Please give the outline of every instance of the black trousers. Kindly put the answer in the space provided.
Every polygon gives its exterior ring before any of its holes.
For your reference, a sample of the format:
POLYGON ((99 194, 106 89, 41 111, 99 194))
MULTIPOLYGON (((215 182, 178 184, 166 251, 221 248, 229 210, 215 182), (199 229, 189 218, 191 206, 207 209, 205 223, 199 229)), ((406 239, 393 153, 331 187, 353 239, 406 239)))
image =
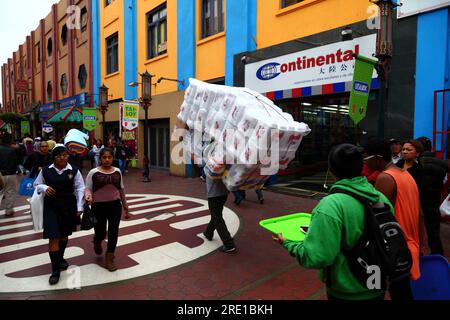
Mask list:
POLYGON ((216 229, 224 245, 228 247, 234 246, 234 241, 230 234, 223 218, 223 209, 226 202, 228 195, 218 197, 208 198, 208 202, 209 210, 211 215, 211 219, 209 223, 205 232, 208 236, 212 237, 216 229))
POLYGON ((92 203, 92 209, 91 209, 97 220, 97 222, 94 226, 95 233, 94 238, 94 243, 98 244, 102 242, 105 238, 107 232, 108 234, 108 238, 107 253, 114 253, 117 245, 118 237, 119 226, 121 217, 122 209, 121 200, 114 200, 116 201, 92 203), (108 224, 108 231, 107 230, 107 222, 108 224))
POLYGON ((427 234, 428 241, 428 245, 431 251, 431 254, 435 254, 444 255, 444 252, 440 236, 440 216, 439 207, 434 209, 424 209, 424 222, 427 234))

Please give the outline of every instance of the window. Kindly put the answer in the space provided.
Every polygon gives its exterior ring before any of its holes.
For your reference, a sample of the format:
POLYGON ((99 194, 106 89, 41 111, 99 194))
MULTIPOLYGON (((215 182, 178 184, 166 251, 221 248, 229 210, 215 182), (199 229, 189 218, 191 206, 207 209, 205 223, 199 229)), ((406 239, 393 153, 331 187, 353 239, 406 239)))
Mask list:
POLYGON ((11 71, 11 84, 14 85, 14 73, 15 72, 11 71))
POLYGON ((61 31, 61 42, 64 47, 67 43, 68 29, 66 24, 64 24, 61 31))
POLYGON ((78 79, 80 88, 83 89, 86 87, 87 74, 85 65, 83 64, 79 66, 78 79))
POLYGON ((6 75, 6 86, 9 87, 9 77, 10 76, 6 75))
POLYGON ((52 40, 53 39, 49 38, 47 44, 47 50, 48 56, 49 58, 52 54, 52 40))
POLYGON ((61 77, 60 85, 62 93, 64 94, 62 95, 66 95, 67 93, 67 78, 66 74, 63 74, 61 77))
POLYGON ((81 23, 81 31, 83 32, 87 30, 88 18, 88 13, 86 7, 83 7, 81 10, 81 15, 80 13, 81 19, 80 18, 81 23))
POLYGON ((105 0, 105 7, 111 4, 113 0, 105 0))
POLYGON ((22 78, 23 75, 21 66, 19 64, 18 69, 18 75, 19 79, 23 79, 22 78))
POLYGON ((37 61, 38 65, 41 61, 41 55, 40 42, 38 42, 36 46, 36 51, 37 61))
POLYGON ((147 35, 148 47, 147 58, 150 59, 165 53, 167 53, 167 10, 165 3, 164 5, 158 8, 147 14, 147 35))
POLYGON ((282 8, 283 8, 299 3, 305 1, 303 0, 282 0, 282 8))
POLYGON ((48 101, 51 101, 52 99, 52 85, 50 80, 47 85, 47 97, 48 101))
POLYGON ((106 39, 107 59, 107 74, 110 74, 118 71, 119 70, 118 65, 118 33, 115 33, 115 34, 106 39))
POLYGON ((218 33, 224 31, 224 21, 225 15, 223 3, 223 0, 202 0, 202 38, 204 38, 218 33))

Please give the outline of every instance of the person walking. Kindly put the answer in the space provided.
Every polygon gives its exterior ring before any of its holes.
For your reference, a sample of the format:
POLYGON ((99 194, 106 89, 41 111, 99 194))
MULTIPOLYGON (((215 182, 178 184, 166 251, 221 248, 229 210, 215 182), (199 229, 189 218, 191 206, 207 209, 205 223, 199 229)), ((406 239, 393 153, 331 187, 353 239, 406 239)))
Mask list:
POLYGON ((98 221, 94 226, 95 233, 93 241, 94 245, 94 251, 98 256, 103 253, 102 243, 108 233, 107 249, 105 256, 105 268, 112 272, 118 270, 113 261, 118 239, 119 226, 122 214, 122 207, 125 214, 125 219, 129 219, 128 207, 124 190, 122 175, 120 169, 112 166, 114 159, 113 149, 108 148, 103 148, 100 152, 100 166, 91 170, 88 174, 86 181, 85 199, 88 204, 92 204, 92 212, 98 221), (108 231, 105 230, 108 223, 108 231))
POLYGON ((30 178, 36 178, 39 173, 43 167, 47 166, 53 163, 52 155, 49 151, 49 144, 45 141, 40 141, 39 152, 35 152, 29 156, 26 160, 24 164, 24 168, 30 171, 30 178))
POLYGON ((97 139, 95 144, 93 145, 92 150, 92 151, 94 155, 95 167, 99 167, 100 165, 100 152, 104 147, 104 146, 101 139, 97 139))
MULTIPOLYGON (((234 204, 239 205, 242 201, 246 199, 246 191, 244 190, 237 190, 239 191, 234 191, 232 192, 234 196, 234 204)), ((264 197, 262 192, 262 188, 258 189, 255 189, 255 192, 257 196, 259 202, 262 204, 264 203, 264 197)))
POLYGON ((446 183, 449 165, 448 162, 437 158, 434 152, 432 152, 432 144, 429 138, 423 136, 416 139, 422 143, 424 150, 423 154, 419 161, 422 167, 423 173, 423 177, 422 192, 423 196, 421 199, 422 208, 424 216, 424 221, 427 234, 428 244, 432 254, 444 255, 444 251, 440 235, 440 213, 439 209, 441 202, 441 191, 446 183))
POLYGON ((5 205, 5 216, 9 217, 14 215, 14 206, 17 194, 17 179, 16 175, 18 166, 22 163, 22 159, 20 151, 16 148, 12 147, 12 135, 8 133, 4 133, 2 138, 2 142, 0 146, 0 171, 2 175, 4 183, 3 194, 5 205))
POLYGON ((207 240, 212 241, 216 229, 224 245, 219 250, 226 253, 232 253, 236 251, 236 246, 223 218, 223 212, 224 204, 226 203, 229 191, 224 184, 221 179, 212 179, 206 174, 206 184, 208 203, 211 219, 206 229, 203 234, 207 240))
POLYGON ((387 198, 370 184, 365 177, 361 175, 363 165, 362 148, 349 144, 341 144, 332 148, 328 157, 329 170, 335 176, 337 181, 330 188, 331 194, 323 198, 313 210, 308 231, 303 242, 291 241, 284 238, 282 233, 272 237, 274 241, 282 245, 303 267, 321 270, 321 278, 326 284, 328 300, 384 300, 384 293, 383 289, 371 289, 364 287, 352 273, 343 249, 349 250, 355 246, 363 234, 365 227, 365 209, 363 204, 351 195, 332 191, 342 190, 366 199, 370 202, 382 202, 388 205, 393 213, 392 207, 387 198))
POLYGON ((76 230, 79 223, 79 218, 83 210, 85 185, 81 173, 78 169, 71 166, 68 162, 69 155, 66 147, 62 145, 57 145, 52 152, 53 163, 41 170, 34 183, 37 193, 45 193, 43 212, 43 239, 49 239, 49 254, 52 266, 52 273, 49 279, 50 286, 58 283, 60 278, 60 272, 67 269, 69 265, 64 256, 68 241, 68 237, 76 230))
MULTIPOLYGON (((412 257, 412 266, 410 274, 410 280, 417 280, 420 276, 419 257, 424 247, 424 237, 425 233, 422 212, 419 197, 419 191, 416 182, 408 171, 393 164, 389 144, 383 140, 375 139, 371 139, 365 146, 365 163, 373 170, 381 171, 375 182, 375 188, 384 194, 394 206, 395 216, 402 229, 409 249, 412 257)), ((412 292, 409 278, 390 284, 390 294, 392 300, 412 300, 412 292)))

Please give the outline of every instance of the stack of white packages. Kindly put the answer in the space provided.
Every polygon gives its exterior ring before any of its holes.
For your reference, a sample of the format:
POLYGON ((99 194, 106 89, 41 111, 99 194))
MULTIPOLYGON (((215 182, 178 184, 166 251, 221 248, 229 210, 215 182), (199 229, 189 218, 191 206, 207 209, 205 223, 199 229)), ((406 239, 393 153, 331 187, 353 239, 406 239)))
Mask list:
POLYGON ((209 84, 195 79, 190 79, 190 85, 185 94, 184 101, 177 119, 186 124, 190 130, 189 137, 185 137, 184 141, 188 140, 192 152, 197 159, 205 155, 205 174, 214 179, 222 179, 229 191, 252 189, 261 187, 270 175, 277 173, 279 169, 285 169, 294 158, 303 137, 310 133, 310 129, 307 124, 294 121, 291 115, 284 112, 269 99, 256 92, 246 88, 240 88, 209 84))

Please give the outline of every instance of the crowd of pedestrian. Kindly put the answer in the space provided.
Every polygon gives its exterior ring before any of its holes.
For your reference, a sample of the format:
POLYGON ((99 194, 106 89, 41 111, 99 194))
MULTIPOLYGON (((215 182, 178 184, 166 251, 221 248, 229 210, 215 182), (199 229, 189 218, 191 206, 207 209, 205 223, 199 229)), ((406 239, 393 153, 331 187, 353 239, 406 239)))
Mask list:
MULTIPOLYGON (((387 290, 392 300, 412 300, 410 281, 421 277, 419 257, 428 251, 432 254, 444 255, 440 234, 440 216, 439 207, 444 196, 448 194, 449 162, 437 158, 433 152, 430 139, 422 137, 415 140, 407 140, 401 143, 395 139, 385 141, 374 138, 369 139, 362 145, 343 144, 333 147, 328 156, 329 171, 334 175, 336 182, 330 187, 330 194, 322 199, 312 212, 311 222, 304 241, 299 242, 285 239, 282 233, 273 236, 273 240, 281 244, 304 267, 322 269, 322 279, 326 283, 328 298, 334 300, 354 299, 361 300, 383 300, 387 290), (361 283, 353 271, 350 253, 367 233, 367 204, 381 203, 393 215, 400 228, 410 262, 404 271, 407 276, 390 279, 386 286, 370 288, 361 283)), ((49 282, 52 286, 59 282, 60 272, 69 268, 64 253, 71 234, 76 231, 85 206, 89 205, 97 221, 94 227, 93 252, 98 255, 104 254, 103 241, 108 237, 104 267, 111 272, 118 270, 114 260, 122 214, 127 220, 129 216, 123 181, 127 168, 127 161, 132 154, 127 145, 113 139, 106 148, 100 140, 96 140, 89 153, 93 161, 92 168, 84 181, 81 172, 82 168, 64 145, 38 138, 27 138, 14 143, 10 134, 4 133, 1 138, 0 153, 0 186, 5 205, 5 216, 12 216, 17 189, 17 173, 29 173, 37 192, 45 194, 43 210, 43 238, 49 240, 49 253, 52 269, 49 282)), ((229 192, 220 179, 212 179, 207 175, 203 175, 206 185, 208 203, 211 219, 202 235, 211 242, 216 230, 223 244, 220 250, 226 253, 236 253, 236 245, 223 217, 223 211, 229 192)), ((245 197, 245 192, 236 191, 234 203, 238 206, 245 197)), ((261 190, 255 190, 261 205, 264 200, 261 190)))

